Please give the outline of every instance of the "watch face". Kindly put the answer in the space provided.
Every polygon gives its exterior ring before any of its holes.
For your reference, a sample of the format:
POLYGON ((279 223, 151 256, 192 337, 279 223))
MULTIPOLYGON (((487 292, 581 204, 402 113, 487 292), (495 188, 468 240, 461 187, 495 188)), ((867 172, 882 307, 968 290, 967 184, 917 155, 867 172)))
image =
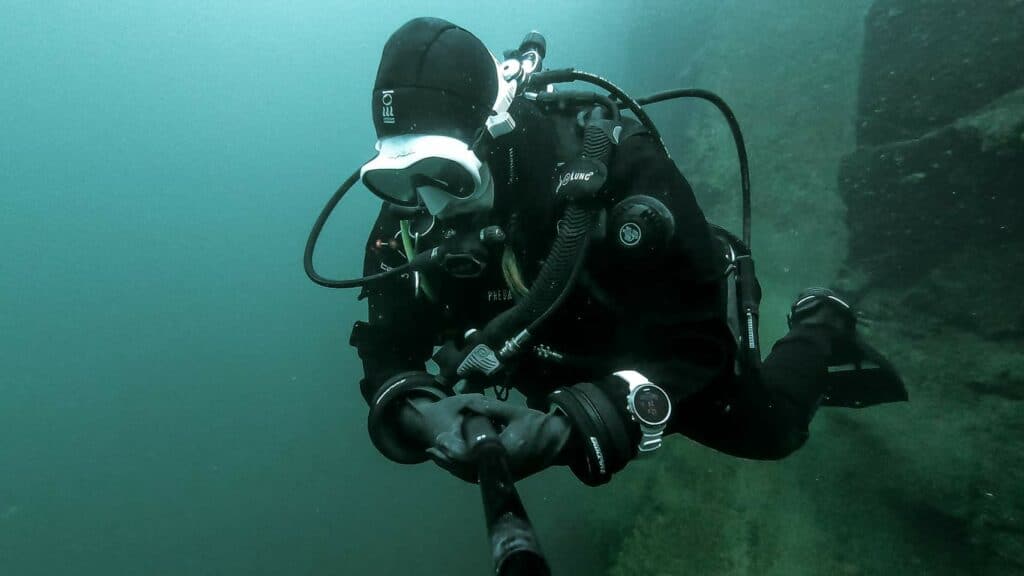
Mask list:
POLYGON ((669 416, 671 408, 669 399, 664 391, 653 385, 648 384, 635 389, 633 396, 633 403, 636 417, 645 424, 652 426, 657 426, 665 423, 669 416))

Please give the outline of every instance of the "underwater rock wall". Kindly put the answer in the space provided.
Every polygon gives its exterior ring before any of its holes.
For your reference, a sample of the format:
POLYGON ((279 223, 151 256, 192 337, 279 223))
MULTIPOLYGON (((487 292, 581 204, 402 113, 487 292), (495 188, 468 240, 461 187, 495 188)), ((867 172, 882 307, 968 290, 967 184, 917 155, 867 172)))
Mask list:
POLYGON ((839 179, 840 193, 848 207, 849 251, 844 277, 847 288, 867 299, 873 288, 900 289, 906 305, 924 313, 942 315, 951 322, 990 338, 1024 338, 1024 299, 1009 297, 1024 274, 1024 222, 1024 79, 1024 3, 1019 0, 877 0, 867 16, 857 118, 857 150, 843 159, 839 179))
MULTIPOLYGON (((855 148, 854 114, 856 107, 857 73, 863 26, 861 22, 871 0, 857 0, 839 3, 808 0, 774 0, 770 2, 725 1, 684 3, 664 7, 663 22, 686 22, 699 17, 694 12, 713 11, 714 18, 701 17, 697 38, 682 34, 676 41, 677 50, 662 50, 661 58, 679 68, 665 75, 660 88, 680 86, 712 90, 729 103, 742 127, 749 153, 753 207, 753 247, 760 277, 766 288, 765 338, 770 341, 782 335, 784 308, 803 287, 829 282, 839 270, 847 245, 844 207, 837 190, 836 170, 839 159, 855 148)), ((739 233, 740 183, 733 140, 720 114, 708 103, 691 101, 685 103, 660 105, 654 111, 666 141, 710 220, 739 233)))
POLYGON ((917 550, 945 551, 960 573, 987 574, 1024 573, 1024 305, 1019 288, 1024 279, 1024 43, 1024 0, 875 0, 866 21, 857 118, 857 150, 842 159, 838 188, 848 208, 849 252, 841 280, 868 318, 876 320, 873 337, 901 368, 911 393, 906 429, 889 448, 904 454, 899 470, 905 482, 888 487, 917 550))
POLYGON ((865 34, 858 103, 857 142, 863 147, 913 139, 950 124, 1024 85, 1024 58, 1020 58, 1024 36, 1024 4, 1019 0, 876 0, 865 21, 865 34))
MULTIPOLYGON (((657 458, 631 465, 612 484, 587 495, 593 506, 587 522, 608 550, 609 574, 943 575, 1024 573, 1024 341, 1019 285, 1024 279, 1021 232, 1021 132, 1022 0, 885 0, 839 3, 787 0, 759 3, 724 0, 702 27, 703 39, 680 38, 680 46, 700 45, 699 53, 680 49, 680 75, 670 82, 715 90, 732 104, 748 138, 754 194, 754 246, 765 291, 762 337, 767 344, 785 330, 780 320, 794 291, 809 283, 830 283, 837 273, 865 312, 861 328, 875 346, 889 354, 907 380, 912 402, 856 411, 822 410, 814 420, 809 444, 782 462, 744 462, 673 436, 657 458)), ((667 116, 658 123, 710 219, 735 228, 738 210, 735 159, 728 134, 713 111, 667 116)), ((688 18, 687 9, 664 6, 663 21, 688 18)))
MULTIPOLYGON (((679 86, 713 90, 732 105, 746 137, 750 161, 753 202, 753 242, 759 277, 765 289, 761 335, 767 347, 785 332, 785 313, 797 292, 808 285, 829 283, 839 271, 846 248, 845 210, 836 186, 839 159, 854 150, 858 68, 863 24, 870 0, 830 3, 808 0, 717 0, 703 3, 663 3, 657 19, 663 27, 700 17, 699 37, 679 34, 675 50, 661 48, 658 80, 652 73, 640 93, 679 86)), ((639 574, 788 575, 887 573, 892 554, 863 560, 862 550, 886 546, 896 535, 893 530, 873 528, 889 502, 860 502, 855 469, 879 450, 877 442, 839 430, 824 416, 815 422, 810 445, 783 462, 754 462, 723 455, 679 436, 670 439, 659 456, 632 464, 609 485, 586 497, 595 501, 587 522, 610 548, 610 576, 639 574), (837 449, 852 452, 836 459, 837 449)), ((726 124, 710 104, 693 102, 651 108, 663 135, 710 220, 739 232, 740 194, 735 150, 726 124)), ((667 35, 638 30, 637 55, 650 57, 655 41, 668 44, 667 35)), ((875 461, 876 466, 891 466, 897 454, 875 461)))

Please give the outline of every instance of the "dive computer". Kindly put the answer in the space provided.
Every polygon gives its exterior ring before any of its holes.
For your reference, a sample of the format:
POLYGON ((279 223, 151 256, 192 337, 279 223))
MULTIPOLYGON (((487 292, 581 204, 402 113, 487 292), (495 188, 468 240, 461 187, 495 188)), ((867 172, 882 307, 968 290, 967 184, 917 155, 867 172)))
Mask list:
POLYGON ((643 435, 639 444, 638 449, 641 455, 655 451, 661 446, 662 436, 672 412, 671 400, 667 393, 660 387, 654 384, 637 371, 629 370, 622 370, 613 374, 627 383, 629 391, 627 398, 627 409, 633 420, 639 424, 643 435))

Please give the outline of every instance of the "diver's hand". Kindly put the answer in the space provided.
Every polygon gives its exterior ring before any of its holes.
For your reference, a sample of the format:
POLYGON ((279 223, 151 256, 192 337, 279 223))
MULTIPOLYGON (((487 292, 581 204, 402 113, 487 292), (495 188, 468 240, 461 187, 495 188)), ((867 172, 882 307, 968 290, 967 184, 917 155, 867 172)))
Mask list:
POLYGON ((514 478, 518 480, 540 471, 554 464, 567 443, 572 429, 566 416, 554 412, 548 413, 499 401, 488 401, 473 407, 482 414, 490 418, 500 430, 500 440, 506 451, 508 465, 514 478))
POLYGON ((434 462, 460 479, 473 483, 477 481, 476 463, 471 458, 462 431, 464 418, 467 413, 483 413, 489 402, 482 394, 461 394, 435 401, 424 398, 409 398, 400 411, 398 417, 403 433, 412 441, 424 449, 434 462))

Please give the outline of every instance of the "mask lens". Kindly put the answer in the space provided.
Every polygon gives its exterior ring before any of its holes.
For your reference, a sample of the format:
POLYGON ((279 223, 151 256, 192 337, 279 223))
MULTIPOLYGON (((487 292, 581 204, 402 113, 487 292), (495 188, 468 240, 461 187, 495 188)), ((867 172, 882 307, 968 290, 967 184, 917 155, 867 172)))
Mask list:
POLYGON ((369 190, 386 201, 403 206, 416 206, 418 202, 417 196, 407 169, 382 169, 367 171, 363 176, 363 183, 369 190))
POLYGON ((429 195, 434 205, 439 202, 448 203, 471 199, 481 182, 480 162, 462 141, 443 136, 410 134, 378 141, 378 156, 366 164, 361 171, 363 184, 372 192, 386 201, 400 206, 413 207, 425 202, 424 195, 429 195))
POLYGON ((408 170, 416 172, 411 181, 413 188, 426 187, 437 188, 458 199, 463 199, 472 195, 476 188, 476 182, 472 175, 461 165, 451 160, 436 157, 425 159, 411 166, 408 170))

